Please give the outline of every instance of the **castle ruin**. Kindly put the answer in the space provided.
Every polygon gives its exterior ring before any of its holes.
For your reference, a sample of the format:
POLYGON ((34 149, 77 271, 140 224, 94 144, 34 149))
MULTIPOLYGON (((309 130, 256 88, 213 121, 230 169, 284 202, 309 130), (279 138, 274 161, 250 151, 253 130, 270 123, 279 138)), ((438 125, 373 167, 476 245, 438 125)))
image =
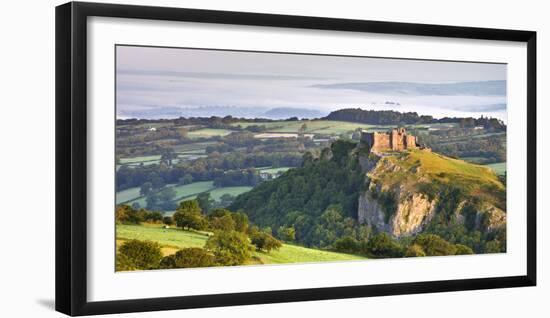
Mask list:
POLYGON ((361 132, 361 142, 367 146, 371 152, 401 151, 418 148, 417 140, 415 136, 407 134, 404 128, 395 128, 388 132, 374 132, 370 133, 365 131, 361 132))

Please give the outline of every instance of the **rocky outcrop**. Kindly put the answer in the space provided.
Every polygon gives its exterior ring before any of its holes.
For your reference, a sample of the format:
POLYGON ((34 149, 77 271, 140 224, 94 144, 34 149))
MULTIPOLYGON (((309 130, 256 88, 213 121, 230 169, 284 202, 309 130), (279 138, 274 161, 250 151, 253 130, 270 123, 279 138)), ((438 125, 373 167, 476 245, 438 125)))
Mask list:
POLYGON ((368 191, 363 193, 359 196, 358 209, 358 221, 363 224, 366 224, 375 228, 381 231, 391 232, 390 225, 385 222, 385 216, 380 205, 377 200, 371 197, 371 193, 368 191))
POLYGON ((373 198, 372 190, 360 194, 358 208, 358 216, 359 222, 373 227, 380 231, 384 231, 397 237, 414 235, 422 231, 423 227, 430 221, 435 212, 436 204, 435 200, 431 201, 424 195, 418 193, 407 195, 406 199, 397 196, 396 201, 398 202, 394 211, 387 211, 377 200, 373 198))
POLYGON ((486 231, 492 231, 497 229, 503 226, 505 226, 506 222, 506 213, 502 210, 496 207, 489 204, 484 204, 481 208, 477 214, 476 221, 476 228, 486 231))
MULTIPOLYGON (((440 203, 447 199, 436 193, 430 197, 421 191, 419 184, 431 182, 428 177, 420 166, 411 165, 407 166, 400 165, 398 159, 381 156, 374 157, 372 153, 359 159, 360 163, 366 176, 367 190, 360 194, 358 205, 358 221, 362 223, 397 237, 413 236, 423 231, 437 213, 440 203)), ((482 202, 475 205, 466 197, 454 205, 454 217, 452 222, 459 224, 465 224, 483 232, 492 231, 506 225, 506 212, 487 202, 482 202)))
POLYGON ((391 234, 397 237, 414 235, 421 231, 426 224, 430 221, 434 214, 436 206, 435 200, 431 201, 424 195, 415 192, 404 199, 400 199, 396 213, 390 221, 391 229, 391 234))

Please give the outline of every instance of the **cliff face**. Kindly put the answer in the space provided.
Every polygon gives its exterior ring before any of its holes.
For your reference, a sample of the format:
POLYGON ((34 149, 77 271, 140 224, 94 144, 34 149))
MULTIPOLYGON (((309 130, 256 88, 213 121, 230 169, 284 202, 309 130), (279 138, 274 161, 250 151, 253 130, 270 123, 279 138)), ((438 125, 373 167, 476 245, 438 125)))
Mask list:
POLYGON ((431 219, 435 212, 436 204, 436 200, 429 200, 425 195, 418 193, 408 193, 405 191, 397 193, 394 199, 398 202, 394 207, 385 207, 374 198, 373 191, 379 190, 370 189, 359 196, 358 212, 358 218, 360 223, 365 223, 378 229, 389 233, 397 237, 404 236, 410 236, 421 232, 423 228, 431 219))
POLYGON ((373 154, 363 155, 360 159, 361 166, 366 174, 367 190, 360 194, 358 205, 358 221, 397 237, 411 236, 423 231, 437 214, 441 214, 438 220, 445 219, 450 223, 466 225, 470 230, 485 232, 494 230, 505 225, 506 220, 504 187, 493 173, 484 167, 469 164, 459 160, 448 158, 428 151, 414 150, 409 152, 379 156, 373 154))

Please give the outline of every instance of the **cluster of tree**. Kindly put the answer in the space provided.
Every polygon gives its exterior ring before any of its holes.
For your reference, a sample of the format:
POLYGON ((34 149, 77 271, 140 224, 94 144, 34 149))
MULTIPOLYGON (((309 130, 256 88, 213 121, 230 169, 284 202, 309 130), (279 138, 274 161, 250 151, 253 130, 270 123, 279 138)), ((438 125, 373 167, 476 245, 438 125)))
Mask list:
POLYGON ((378 125, 392 125, 415 124, 424 124, 437 122, 438 121, 431 116, 425 115, 419 115, 415 112, 407 112, 403 113, 390 110, 365 110, 358 108, 354 109, 350 108, 346 109, 342 109, 333 111, 323 119, 331 120, 346 121, 378 125))
POLYGON ((464 118, 460 118, 459 122, 458 122, 461 128, 466 128, 483 127, 485 130, 497 132, 506 132, 506 126, 503 121, 496 118, 486 117, 482 116, 479 118, 468 117, 464 118))
MULTIPOLYGON (((239 212, 234 213, 226 209, 214 208, 208 214, 204 214, 197 200, 182 201, 173 216, 161 218, 164 223, 168 225, 174 224, 182 229, 198 231, 208 231, 212 233, 203 248, 184 248, 172 255, 162 257, 160 246, 157 242, 131 240, 123 243, 118 250, 117 257, 117 270, 156 269, 239 265, 248 262, 251 258, 251 249, 268 253, 281 247, 282 243, 265 230, 261 230, 256 226, 250 225, 246 214, 239 212)), ((146 210, 135 211, 130 207, 122 205, 117 208, 117 220, 124 215, 140 213, 146 210)), ((142 218, 137 218, 136 223, 141 222, 142 218)))
POLYGON ((221 176, 214 179, 214 185, 218 187, 241 186, 255 186, 261 182, 262 180, 257 170, 253 168, 241 170, 233 170, 227 171, 221 176))
POLYGON ((302 245, 317 247, 328 247, 345 232, 356 233, 363 231, 355 222, 357 211, 358 197, 360 192, 364 187, 364 176, 359 165, 357 157, 351 154, 356 145, 355 143, 341 140, 333 143, 331 148, 327 148, 316 157, 309 152, 304 155, 302 168, 290 170, 286 173, 273 181, 262 183, 249 192, 239 196, 229 207, 233 210, 244 210, 254 223, 263 226, 268 226, 275 229, 282 227, 294 227, 296 241, 302 245))
POLYGON ((262 118, 256 118, 234 117, 229 115, 224 117, 215 116, 207 117, 181 117, 173 119, 138 119, 134 118, 126 119, 117 119, 116 124, 118 126, 137 125, 172 124, 176 126, 184 126, 205 125, 203 126, 215 125, 219 123, 230 124, 239 122, 252 123, 270 122, 273 120, 262 118))
POLYGON ((434 234, 420 234, 415 237, 399 240, 394 238, 386 232, 381 232, 372 235, 369 239, 358 240, 350 236, 344 236, 335 242, 333 249, 340 252, 364 255, 373 258, 388 258, 411 257, 434 256, 459 255, 470 254, 474 253, 472 249, 462 244, 453 244, 434 234))
POLYGON ((115 210, 115 219, 118 224, 139 224, 143 222, 163 222, 163 214, 158 211, 151 211, 144 209, 134 209, 133 207, 126 205, 118 205, 115 210))
POLYGON ((358 108, 350 108, 333 111, 323 119, 331 120, 346 121, 378 125, 403 125, 420 124, 443 123, 457 123, 464 128, 480 126, 493 131, 506 131, 506 125, 499 119, 481 116, 480 118, 446 117, 439 119, 434 118, 429 115, 419 115, 415 112, 400 112, 389 110, 365 110, 358 108))
POLYGON ((473 129, 460 128, 454 129, 433 131, 428 134, 422 133, 418 135, 420 143, 432 148, 432 150, 450 157, 456 157, 460 158, 469 157, 474 157, 479 158, 478 162, 482 164, 506 161, 506 134, 482 134, 473 129))

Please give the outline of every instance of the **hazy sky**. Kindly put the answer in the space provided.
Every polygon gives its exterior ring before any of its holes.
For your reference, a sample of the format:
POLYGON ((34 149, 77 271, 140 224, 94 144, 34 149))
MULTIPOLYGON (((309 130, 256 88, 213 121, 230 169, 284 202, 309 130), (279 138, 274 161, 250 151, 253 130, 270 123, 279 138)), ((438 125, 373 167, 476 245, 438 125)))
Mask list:
POLYGON ((414 111, 436 117, 451 116, 471 116, 488 115, 506 120, 506 64, 468 63, 355 57, 325 56, 201 50, 117 46, 117 116, 122 117, 163 117, 166 109, 176 110, 202 106, 230 106, 260 108, 291 107, 314 109, 327 113, 333 110, 348 107, 359 107, 365 109, 391 109, 399 111, 414 111))

